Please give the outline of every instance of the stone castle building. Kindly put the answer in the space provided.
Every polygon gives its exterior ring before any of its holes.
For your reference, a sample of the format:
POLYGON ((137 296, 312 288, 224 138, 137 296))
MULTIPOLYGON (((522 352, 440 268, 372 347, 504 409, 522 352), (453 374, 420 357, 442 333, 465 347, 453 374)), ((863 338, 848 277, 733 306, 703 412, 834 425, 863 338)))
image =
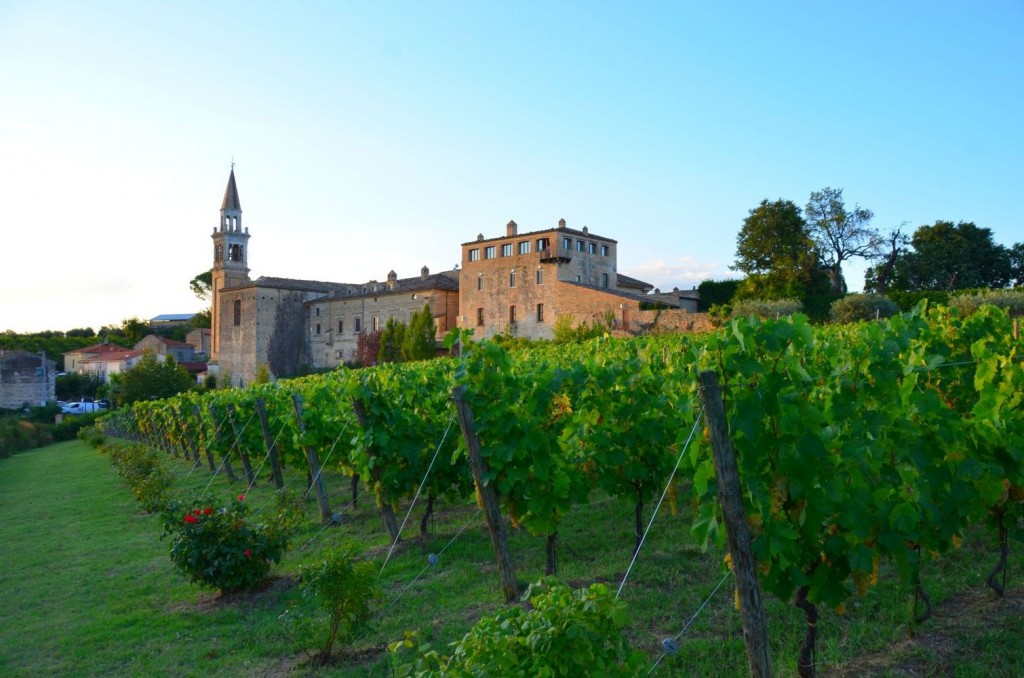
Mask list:
POLYGON ((250 279, 248 261, 249 230, 242 225, 242 211, 233 168, 221 204, 219 225, 213 229, 212 307, 209 372, 225 384, 246 385, 264 365, 275 375, 293 375, 302 368, 327 369, 355 361, 360 334, 382 330, 389 317, 404 322, 428 305, 434 319, 438 343, 452 327, 472 328, 477 339, 501 334, 549 340, 557 317, 571 315, 574 323, 598 321, 620 331, 648 330, 659 321, 666 329, 700 330, 707 322, 698 314, 675 310, 684 305, 682 294, 651 296, 652 285, 617 273, 617 241, 568 226, 562 219, 555 228, 519 233, 515 221, 508 222, 504 236, 462 243, 461 269, 432 274, 425 265, 417 277, 400 278, 391 270, 384 282, 348 283, 269 277, 250 279), (661 308, 650 311, 652 300, 661 308))

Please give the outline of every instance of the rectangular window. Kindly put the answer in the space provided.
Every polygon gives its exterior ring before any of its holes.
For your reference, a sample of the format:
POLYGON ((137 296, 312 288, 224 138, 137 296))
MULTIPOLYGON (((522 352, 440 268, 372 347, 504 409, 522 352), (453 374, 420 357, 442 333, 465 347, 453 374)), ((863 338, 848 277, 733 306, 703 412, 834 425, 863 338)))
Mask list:
POLYGON ((522 241, 518 243, 518 254, 522 255, 523 254, 529 254, 531 250, 531 245, 530 241, 522 241))
POLYGON ((592 242, 588 243, 588 253, 591 254, 596 254, 597 252, 597 247, 596 243, 592 242))
POLYGON ((495 246, 487 246, 484 250, 484 259, 495 259, 495 246))
POLYGON ((241 300, 235 300, 233 303, 233 324, 236 326, 240 326, 241 322, 241 300))
POLYGON ((484 308, 477 308, 477 326, 484 326, 484 308))
POLYGON ((378 316, 373 316, 372 319, 372 331, 375 332, 380 331, 380 327, 379 320, 378 316))
POLYGON ((609 249, 608 245, 601 244, 600 249, 600 254, 603 256, 609 256, 609 249))
POLYGON ((609 284, 609 275, 606 273, 602 273, 601 278, 601 286, 604 288, 608 288, 609 284))
POLYGON ((361 329, 361 318, 358 317, 354 319, 354 333, 356 334, 360 333, 361 329))
POLYGON ((516 285, 516 274, 514 270, 510 272, 509 277, 509 287, 514 288, 516 285))
POLYGON ((567 250, 570 250, 572 246, 572 242, 571 238, 567 237, 563 237, 562 247, 567 250))
POLYGON ((576 275, 576 282, 579 283, 581 282, 581 277, 580 275, 576 275))
POLYGON ((513 305, 509 307, 509 324, 516 324, 516 306, 513 305))
POLYGON ((478 261, 480 258, 480 252, 479 248, 469 249, 468 257, 469 261, 478 261))
POLYGON ((501 257, 507 257, 512 255, 512 243, 502 244, 501 253, 501 257))
POLYGON ((538 285, 542 285, 543 283, 543 269, 538 268, 536 271, 536 284, 538 285))
POLYGON ((537 322, 544 322, 544 307, 543 303, 537 303, 537 322))
POLYGON ((482 274, 478 275, 477 282, 477 289, 478 291, 483 290, 483 278, 482 274))
POLYGON ((320 308, 318 307, 316 307, 315 312, 316 317, 320 317, 320 308))
POLYGON ((584 241, 580 240, 576 240, 576 249, 579 253, 584 251, 584 241))
POLYGON ((343 333, 343 320, 339 318, 338 325, 338 333, 339 335, 343 333))
POLYGON ((541 238, 536 241, 536 248, 538 252, 546 251, 549 247, 549 238, 541 238))
POLYGON ((315 328, 315 334, 318 336, 322 335, 321 334, 321 325, 320 323, 316 323, 315 328))

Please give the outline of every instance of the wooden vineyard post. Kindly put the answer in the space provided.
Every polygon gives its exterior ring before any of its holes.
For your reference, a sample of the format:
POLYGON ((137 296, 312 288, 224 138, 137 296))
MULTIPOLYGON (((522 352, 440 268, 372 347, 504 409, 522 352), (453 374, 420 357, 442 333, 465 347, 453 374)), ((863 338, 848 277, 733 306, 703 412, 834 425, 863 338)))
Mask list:
MULTIPOLYGON (((393 543, 399 538, 399 530, 396 518, 391 505, 383 501, 381 503, 381 512, 392 543, 393 543)), ((364 403, 354 398, 352 402, 358 423, 365 433, 368 429, 368 423, 364 403)), ((379 481, 380 474, 380 470, 379 466, 375 465, 370 470, 371 479, 375 482, 379 481)))
POLYGON ((256 398, 255 403, 256 409, 263 433, 267 454, 270 461, 276 489, 280 490, 284 488, 283 474, 279 460, 276 452, 276 443, 270 429, 266 413, 265 402, 262 398, 256 398))
MULTIPOLYGON (((332 521, 332 515, 322 474, 322 470, 315 450, 310 445, 302 445, 308 465, 311 482, 317 499, 321 522, 326 523, 332 521)), ((305 428, 302 416, 302 403, 300 395, 293 394, 292 399, 300 435, 304 432, 305 428)))
POLYGON ((228 403, 227 408, 228 417, 234 438, 233 439, 232 447, 236 449, 241 460, 246 480, 250 487, 255 484, 255 477, 249 456, 244 446, 240 444, 240 432, 235 417, 235 406, 228 403))
POLYGON ((207 459, 209 467, 211 472, 216 473, 217 469, 215 461, 210 447, 205 440, 205 434, 202 421, 200 407, 196 404, 193 408, 193 416, 197 426, 195 439, 203 450, 207 459))
POLYGON ((750 675, 759 678, 772 675, 767 634, 767 623, 755 563, 751 549, 751 539, 746 519, 735 456, 729 435, 720 388, 716 374, 712 371, 705 371, 700 374, 701 395, 709 429, 717 478, 718 495, 721 502, 736 585, 739 595, 741 619, 750 675))
MULTIPOLYGON (((231 446, 223 452, 223 467, 227 478, 231 481, 237 480, 230 461, 231 446)), ((216 411, 212 403, 208 408, 211 418, 214 423, 214 427, 213 438, 219 442, 222 436, 221 429, 223 426, 217 426, 217 418, 216 411)))
POLYGON ((474 429, 472 412, 465 400, 465 388, 460 385, 454 388, 452 392, 463 436, 467 446, 474 482, 482 500, 485 516, 489 531, 492 547, 498 568, 506 603, 510 603, 518 599, 519 589, 496 494, 492 485, 482 483, 482 477, 488 471, 487 466, 481 455, 479 441, 474 429))

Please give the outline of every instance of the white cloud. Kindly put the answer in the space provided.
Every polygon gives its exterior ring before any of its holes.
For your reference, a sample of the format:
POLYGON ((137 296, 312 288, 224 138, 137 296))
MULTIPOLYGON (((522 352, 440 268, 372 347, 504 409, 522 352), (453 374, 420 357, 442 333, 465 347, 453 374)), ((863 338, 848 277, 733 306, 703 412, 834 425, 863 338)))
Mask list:
POLYGON ((675 258, 654 260, 621 270, 623 274, 643 280, 664 291, 676 288, 685 289, 698 286, 703 281, 709 279, 723 279, 737 276, 727 266, 713 261, 709 262, 697 261, 690 255, 675 258))

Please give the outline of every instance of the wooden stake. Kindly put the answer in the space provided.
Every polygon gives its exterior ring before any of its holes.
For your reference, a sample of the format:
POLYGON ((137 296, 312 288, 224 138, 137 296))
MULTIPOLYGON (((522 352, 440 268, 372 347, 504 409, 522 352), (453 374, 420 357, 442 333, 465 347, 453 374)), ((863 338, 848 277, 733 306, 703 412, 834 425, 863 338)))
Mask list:
POLYGON ((701 395, 709 428, 717 477, 718 495, 721 502, 737 589, 739 593, 741 618, 750 675, 757 678, 772 676, 767 635, 767 623, 753 555, 734 452, 732 447, 717 375, 712 370, 700 373, 701 395))
MULTIPOLYGON (((227 477, 231 481, 235 481, 236 479, 230 460, 231 445, 223 453, 223 468, 227 477)), ((213 404, 209 404, 208 409, 215 428, 213 434, 214 438, 218 443, 223 438, 223 434, 217 424, 218 417, 213 404)))
MULTIPOLYGON (((394 543, 399 537, 399 528, 391 505, 385 501, 381 501, 381 513, 392 543, 394 543)), ((369 425, 364 404, 357 399, 353 399, 352 404, 360 427, 366 432, 369 425)), ((380 478, 380 467, 374 464, 370 471, 371 480, 377 483, 380 478)), ((355 495, 353 489, 353 501, 355 501, 355 495)), ((370 450, 371 457, 373 455, 372 450, 370 450)))
POLYGON ((452 393, 464 439, 467 445, 471 469, 476 487, 481 497, 494 555, 498 568, 506 603, 514 602, 519 597, 519 589, 495 490, 492 485, 483 483, 482 478, 488 471, 487 465, 481 456, 479 441, 474 429, 472 411, 465 399, 465 389, 461 385, 455 387, 452 393))
POLYGON ((235 406, 229 403, 227 406, 228 419, 233 433, 233 447, 237 452, 241 460, 247 483, 251 488, 255 483, 255 477, 249 456, 244 446, 240 442, 240 433, 237 422, 235 418, 235 406))
MULTIPOLYGON (((326 524, 332 520, 332 514, 329 503, 326 489, 322 474, 322 470, 316 452, 311 445, 302 445, 309 470, 309 478, 314 490, 318 504, 321 522, 326 524)), ((293 394, 292 398, 298 429, 301 435, 305 429, 302 414, 302 403, 300 394, 293 394)))
POLYGON ((276 443, 270 429, 266 412, 265 401, 261 398, 256 398, 255 403, 256 409, 263 433, 266 451, 270 461, 276 489, 280 490, 284 488, 283 474, 279 460, 276 451, 276 443))

